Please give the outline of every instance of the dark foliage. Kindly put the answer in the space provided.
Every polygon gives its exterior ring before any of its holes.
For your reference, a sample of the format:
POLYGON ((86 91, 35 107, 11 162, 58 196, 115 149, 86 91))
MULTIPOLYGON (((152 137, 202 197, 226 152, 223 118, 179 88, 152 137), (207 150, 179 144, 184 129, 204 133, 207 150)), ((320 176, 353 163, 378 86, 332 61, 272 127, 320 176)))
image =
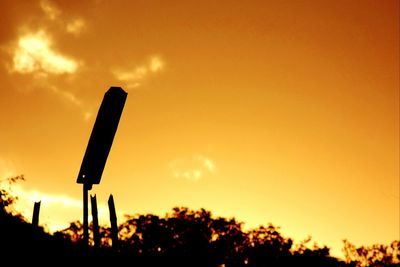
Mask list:
POLYGON ((400 243, 398 240, 394 241, 389 245, 376 244, 369 247, 364 246, 358 247, 358 248, 345 239, 344 242, 344 247, 343 249, 346 259, 350 266, 356 266, 354 267, 365 266, 377 267, 386 266, 400 266, 399 259, 400 261, 400 243))
POLYGON ((52 235, 47 233, 40 227, 35 227, 18 214, 12 214, 8 209, 15 200, 6 190, 0 189, 0 262, 11 262, 21 264, 59 265, 76 264, 98 264, 102 266, 108 262, 113 266, 190 266, 225 267, 248 266, 252 267, 277 266, 399 266, 400 252, 400 245, 397 240, 388 246, 380 245, 357 248, 345 240, 344 250, 346 258, 346 263, 330 256, 329 248, 315 246, 311 248, 307 247, 307 240, 296 246, 290 238, 286 238, 281 235, 278 228, 270 224, 250 231, 244 231, 241 223, 232 218, 213 218, 210 212, 203 209, 196 211, 185 208, 174 208, 171 213, 163 217, 149 214, 145 215, 127 216, 125 221, 119 227, 119 249, 111 248, 110 229, 102 226, 100 230, 101 240, 101 247, 97 249, 92 246, 86 248, 82 243, 83 228, 81 222, 72 222, 69 227, 52 235))

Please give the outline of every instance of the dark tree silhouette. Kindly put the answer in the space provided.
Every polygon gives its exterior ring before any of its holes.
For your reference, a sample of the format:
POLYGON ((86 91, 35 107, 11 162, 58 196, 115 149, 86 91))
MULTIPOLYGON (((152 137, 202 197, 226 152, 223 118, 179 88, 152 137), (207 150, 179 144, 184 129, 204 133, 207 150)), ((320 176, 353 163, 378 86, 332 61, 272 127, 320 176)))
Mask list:
POLYGON ((341 266, 341 262, 330 256, 328 247, 309 249, 303 246, 297 250, 293 250, 293 240, 285 238, 279 233, 279 229, 270 224, 266 227, 262 226, 256 229, 246 232, 242 228, 242 224, 234 219, 218 218, 213 218, 210 212, 203 209, 196 211, 184 208, 174 208, 172 213, 162 218, 155 215, 147 215, 127 216, 127 220, 119 226, 122 246, 122 254, 134 256, 141 262, 156 264, 162 263, 177 266, 280 266, 303 264, 309 266, 341 266))
MULTIPOLYGON (((93 239, 89 249, 83 242, 83 224, 78 221, 71 223, 69 227, 51 235, 47 233, 40 227, 35 227, 19 214, 12 211, 12 204, 17 200, 4 189, 0 189, 0 262, 8 262, 11 258, 16 263, 24 263, 45 265, 64 264, 98 264, 102 266, 105 262, 110 262, 112 266, 179 266, 230 267, 247 266, 251 267, 274 266, 318 266, 331 267, 347 266, 351 267, 368 266, 400 266, 400 241, 394 241, 389 245, 375 245, 368 247, 356 247, 348 241, 344 241, 345 262, 330 256, 329 248, 315 245, 311 248, 307 245, 311 238, 295 245, 292 239, 282 236, 278 228, 270 224, 248 231, 243 230, 243 224, 232 218, 213 217, 210 211, 203 209, 195 211, 185 207, 177 207, 163 217, 150 214, 144 215, 128 215, 123 223, 119 225, 119 246, 117 250, 111 248, 111 232, 109 227, 100 226, 100 234, 101 244, 100 248, 93 248, 93 239)), ((11 184, 23 179, 23 176, 11 178, 5 181, 11 184)))
POLYGON ((4 214, 13 212, 11 211, 13 210, 9 208, 14 204, 17 199, 17 197, 16 196, 12 196, 9 192, 10 189, 13 184, 19 181, 25 181, 24 175, 20 175, 18 176, 12 177, 4 179, 5 180, 0 180, 0 183, 5 183, 7 187, 7 188, 0 187, 0 212, 3 212, 4 214))
POLYGON ((347 240, 344 240, 344 246, 343 250, 347 263, 351 266, 358 266, 356 267, 365 266, 372 266, 376 267, 387 266, 400 266, 400 242, 397 240, 393 241, 390 245, 375 244, 371 246, 363 246, 357 247, 351 243, 347 240))

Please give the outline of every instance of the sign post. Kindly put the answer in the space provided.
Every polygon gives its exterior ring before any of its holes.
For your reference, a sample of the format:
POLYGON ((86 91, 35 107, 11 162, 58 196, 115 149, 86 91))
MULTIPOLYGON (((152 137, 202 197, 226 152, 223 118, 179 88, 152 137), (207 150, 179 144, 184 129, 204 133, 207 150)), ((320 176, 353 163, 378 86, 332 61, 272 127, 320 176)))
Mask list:
POLYGON ((89 236, 88 211, 88 190, 89 192, 88 186, 87 184, 83 184, 83 239, 85 246, 89 244, 89 236))
POLYGON ((128 94, 120 87, 111 87, 105 94, 97 115, 91 134, 84 156, 76 183, 83 184, 83 220, 84 234, 83 238, 85 246, 89 244, 88 213, 88 191, 91 190, 93 184, 99 184, 112 144, 120 119, 125 103, 128 94))

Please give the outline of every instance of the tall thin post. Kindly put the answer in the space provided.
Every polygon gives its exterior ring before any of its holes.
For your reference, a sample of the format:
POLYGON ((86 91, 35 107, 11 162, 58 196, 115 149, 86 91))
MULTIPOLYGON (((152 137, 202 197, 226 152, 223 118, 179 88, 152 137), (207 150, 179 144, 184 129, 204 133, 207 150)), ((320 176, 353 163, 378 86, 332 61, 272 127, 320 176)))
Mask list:
POLYGON ((93 221, 93 234, 94 246, 96 249, 100 248, 100 241, 99 228, 98 217, 97 202, 96 195, 92 196, 91 197, 91 206, 93 221))
POLYGON ((39 216, 41 201, 34 203, 34 207, 32 219, 32 225, 36 227, 39 225, 39 216))
POLYGON ((111 193, 108 202, 109 209, 110 215, 111 231, 112 243, 112 247, 115 249, 119 248, 118 247, 118 234, 117 219, 116 214, 114 201, 113 196, 111 193))
POLYGON ((85 182, 83 185, 83 241, 85 246, 88 246, 89 244, 89 238, 88 219, 88 187, 89 187, 85 182))

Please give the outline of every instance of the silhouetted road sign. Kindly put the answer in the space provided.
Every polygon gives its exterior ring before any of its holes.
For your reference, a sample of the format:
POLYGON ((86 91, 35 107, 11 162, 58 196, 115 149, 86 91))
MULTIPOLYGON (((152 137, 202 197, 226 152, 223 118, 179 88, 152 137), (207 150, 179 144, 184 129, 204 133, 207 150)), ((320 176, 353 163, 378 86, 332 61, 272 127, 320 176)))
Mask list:
POLYGON ((111 87, 105 94, 95 121, 82 163, 77 180, 77 183, 82 183, 88 185, 90 189, 92 184, 99 184, 107 159, 119 122, 124 106, 128 94, 120 87, 111 87))

